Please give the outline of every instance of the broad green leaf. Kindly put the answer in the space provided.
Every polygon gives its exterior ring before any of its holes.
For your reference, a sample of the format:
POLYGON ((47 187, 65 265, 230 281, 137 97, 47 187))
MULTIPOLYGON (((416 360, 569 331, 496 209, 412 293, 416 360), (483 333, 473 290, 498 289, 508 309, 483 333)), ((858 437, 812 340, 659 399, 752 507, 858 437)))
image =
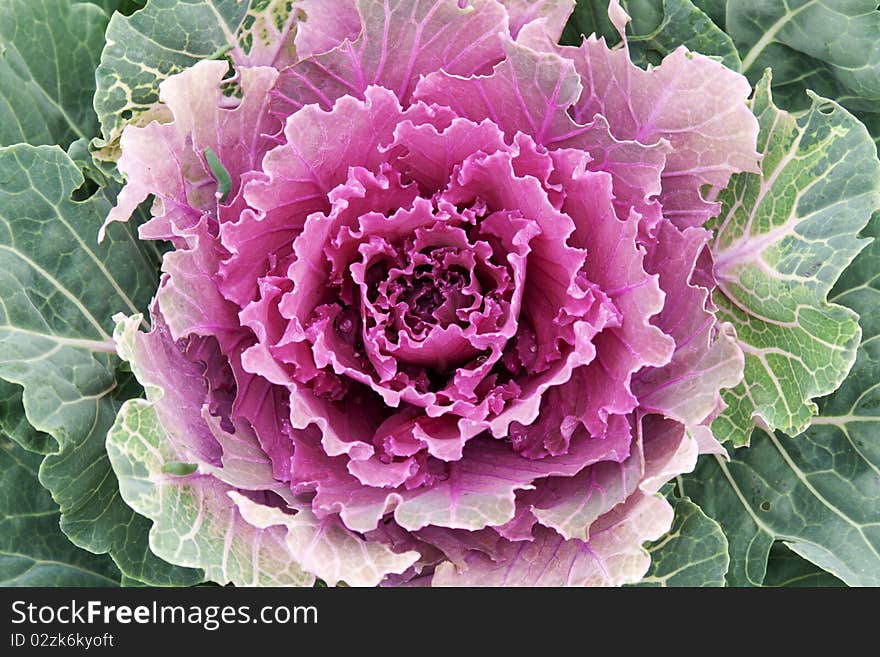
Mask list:
POLYGON ((714 23, 721 29, 725 29, 725 17, 727 0, 693 0, 694 4, 706 14, 707 14, 714 23))
MULTIPOLYGON (((806 432, 795 438, 756 430, 750 448, 734 450, 730 463, 710 458, 701 461, 694 474, 685 477, 685 492, 723 527, 730 543, 731 565, 727 580, 734 585, 760 585, 764 580, 770 548, 775 541, 782 541, 794 552, 850 585, 880 586, 880 313, 880 241, 874 241, 848 268, 833 291, 830 299, 848 306, 861 314, 863 337, 853 370, 836 393, 819 402, 821 413, 806 432)), ((880 238, 880 217, 877 213, 863 234, 867 237, 880 238)))
POLYGON ((41 459, 39 455, 28 452, 0 434, 0 586, 51 587, 73 586, 84 587, 105 587, 119 585, 120 574, 111 559, 105 555, 95 555, 75 547, 59 529, 60 512, 50 495, 37 481, 37 471, 41 459))
POLYGON ((97 118, 92 108, 92 99, 95 89, 95 71, 104 42, 104 33, 108 19, 103 9, 91 4, 75 4, 67 0, 4 0, 0 5, 0 146, 18 143, 67 145, 78 138, 92 138, 97 132, 97 118))
POLYGON ((724 207, 711 225, 717 233, 712 248, 718 285, 714 297, 721 318, 734 324, 745 356, 744 382, 722 395, 729 406, 712 426, 717 439, 739 445, 747 443, 752 423, 795 435, 804 430, 816 411, 815 397, 831 393, 840 385, 853 363, 860 336, 857 313, 825 299, 840 274, 866 244, 856 237, 880 203, 880 168, 874 144, 860 122, 834 102, 815 97, 809 111, 797 116, 776 109, 771 99, 769 74, 758 86, 752 108, 760 122, 758 149, 763 155, 762 174, 738 174, 718 197, 724 207))
POLYGON ((864 445, 853 446, 845 436, 830 436, 826 431, 810 430, 794 439, 780 434, 772 435, 756 429, 750 448, 735 451, 729 464, 716 457, 703 459, 695 471, 685 479, 685 491, 711 517, 721 525, 729 541, 730 565, 727 582, 733 586, 760 586, 764 581, 770 549, 775 540, 784 541, 790 549, 852 586, 880 586, 880 482, 877 477, 878 461, 862 457, 858 452, 864 445))
MULTIPOLYGON (((170 118, 159 102, 159 85, 162 80, 191 66, 203 59, 219 57, 234 47, 239 58, 247 58, 254 48, 283 51, 292 47, 290 26, 296 19, 293 3, 288 0, 150 0, 143 9, 128 16, 118 13, 111 17, 106 33, 106 42, 96 74, 97 82, 94 104, 101 124, 102 136, 93 143, 102 159, 116 160, 119 135, 128 122, 142 125, 153 119, 170 118), (279 33, 289 35, 282 38, 276 38, 279 33)), ((260 53, 258 64, 272 64, 272 54, 260 53)))
MULTIPOLYGON (((609 44, 615 44, 620 41, 620 37, 615 27, 611 22, 608 11, 608 3, 603 0, 577 0, 575 7, 563 31, 561 41, 565 45, 578 46, 583 38, 594 34, 598 37, 604 37, 609 44)), ((635 21, 635 16, 643 13, 636 8, 635 3, 621 3, 635 21)), ((659 12, 654 7, 656 3, 649 0, 645 4, 652 19, 659 19, 659 12)), ((641 7, 642 3, 637 6, 641 7)))
POLYGON ((729 562, 727 540, 719 524, 705 515, 699 507, 685 497, 675 502, 673 523, 669 533, 661 539, 648 547, 652 561, 650 570, 637 586, 681 586, 698 587, 723 586, 729 562))
POLYGON ((48 454, 53 450, 56 444, 52 437, 47 434, 35 430, 26 419, 22 403, 22 387, 0 379, 0 434, 12 440, 24 449, 41 454, 48 454))
POLYGON ((82 203, 71 199, 71 194, 84 183, 77 166, 57 147, 19 145, 0 149, 0 325, 0 378, 23 388, 19 403, 35 431, 51 436, 54 442, 40 468, 39 479, 62 509, 61 528, 74 543, 96 553, 109 552, 124 573, 150 583, 197 582, 198 574, 170 567, 150 554, 145 544, 149 521, 134 514, 121 499, 104 447, 105 438, 122 401, 140 392, 130 373, 116 373, 120 362, 110 335, 113 312, 144 309, 156 286, 156 270, 132 233, 133 228, 120 224, 102 244, 97 244, 97 231, 112 204, 103 189, 82 203))
POLYGON ((809 89, 825 97, 833 98, 851 110, 877 112, 880 99, 880 13, 876 0, 791 0, 769 2, 765 0, 728 0, 726 4, 725 28, 733 39, 742 57, 743 71, 753 82, 757 82, 766 67, 772 67, 774 72, 774 94, 781 106, 791 109, 806 109, 810 102, 804 92, 809 89))
MULTIPOLYGON (((733 39, 743 59, 743 71, 753 83, 758 80, 767 66, 773 68, 773 93, 777 104, 784 109, 796 111, 807 109, 811 102, 807 90, 835 100, 850 110, 867 125, 877 125, 880 121, 880 15, 877 2, 870 0, 788 0, 784 2, 761 0, 696 0, 733 39)), ((880 133, 872 130, 876 141, 880 133)))
POLYGON ((841 587, 845 585, 840 580, 799 556, 788 548, 784 543, 778 542, 771 547, 767 569, 767 574, 762 585, 766 587, 841 587))
POLYGON ((863 113, 859 115, 859 119, 863 122, 874 140, 875 144, 880 144, 880 113, 863 113))
MULTIPOLYGON (((685 45, 691 51, 717 57, 730 68, 738 69, 740 65, 739 56, 732 40, 717 26, 690 0, 622 0, 621 5, 632 18, 628 31, 628 41, 632 60, 638 65, 644 67, 650 64, 658 64, 663 57, 681 45, 685 45)), ((582 35, 596 34, 605 37, 610 44, 619 43, 620 37, 608 17, 608 0, 579 0, 563 34, 562 42, 571 45, 579 45, 582 35)))

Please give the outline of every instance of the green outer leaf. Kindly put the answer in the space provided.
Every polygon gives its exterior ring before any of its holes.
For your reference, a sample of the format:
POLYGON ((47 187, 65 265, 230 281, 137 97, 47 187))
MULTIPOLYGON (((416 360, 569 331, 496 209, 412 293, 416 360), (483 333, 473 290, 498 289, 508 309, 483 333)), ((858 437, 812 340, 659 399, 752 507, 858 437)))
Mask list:
POLYGON ((786 2, 768 2, 764 0, 697 0, 714 19, 720 12, 721 18, 714 22, 728 30, 745 61, 745 72, 753 83, 759 79, 766 66, 774 70, 773 93, 779 106, 792 111, 805 110, 811 103, 805 91, 810 90, 824 97, 832 98, 850 110, 867 126, 876 140, 880 139, 880 72, 880 12, 876 3, 871 0, 847 0, 843 2, 820 2, 816 0, 790 0, 786 2))
POLYGON ((41 459, 39 455, 28 452, 0 435, 0 586, 65 586, 102 587, 118 585, 121 575, 111 559, 105 555, 95 555, 80 549, 71 544, 58 527, 60 512, 50 495, 37 481, 37 470, 41 459))
MULTIPOLYGON (((608 12, 608 3, 601 0, 577 0, 575 7, 562 33, 561 44, 575 46, 580 45, 582 38, 594 34, 598 37, 604 37, 609 44, 614 44, 620 41, 619 34, 610 20, 608 12)), ((631 17, 642 14, 639 8, 643 7, 650 12, 653 25, 659 24, 660 18, 659 13, 654 7, 657 3, 651 0, 637 4, 633 3, 624 3, 631 17)))
POLYGON ((658 541, 648 547, 652 560, 650 571, 637 586, 656 587, 666 586, 717 587, 723 586, 729 563, 727 540, 719 524, 705 515, 699 507, 685 497, 676 501, 674 506, 675 516, 669 533, 658 541))
POLYGON ((109 16, 114 12, 118 12, 129 15, 135 11, 142 8, 147 0, 73 0, 73 2, 82 3, 89 2, 98 5, 104 9, 109 16))
POLYGON ((271 21, 276 26, 292 19, 293 3, 282 0, 149 0, 145 7, 129 16, 114 14, 111 18, 106 33, 106 42, 96 74, 97 82, 94 104, 101 125, 102 137, 93 142, 102 159, 116 159, 119 136, 127 123, 143 124, 151 119, 166 116, 159 102, 159 85, 162 80, 187 68, 204 59, 219 57, 235 46, 247 54, 260 37, 262 21, 271 21))
POLYGON ((41 454, 49 454, 57 445, 52 437, 47 434, 35 430, 26 419, 22 403, 22 387, 0 379, 0 434, 12 440, 24 449, 41 454))
MULTIPOLYGON (((830 297, 862 314, 863 338, 855 365, 846 381, 834 394, 820 402, 821 414, 806 432, 794 439, 757 430, 748 449, 735 450, 729 464, 717 459, 702 459, 694 474, 685 477, 685 492, 709 515, 722 525, 730 543, 731 565, 728 580, 731 585, 760 585, 764 580, 772 542, 782 540, 795 552, 850 585, 880 586, 880 313, 880 241, 875 241, 847 268, 830 297)), ((880 216, 878 212, 862 235, 880 238, 880 216)))
POLYGON ((711 517, 721 524, 728 538, 731 562, 727 582, 733 586, 760 586, 764 580, 769 552, 774 541, 782 540, 795 552, 853 586, 880 586, 880 486, 876 477, 877 461, 862 460, 848 439, 812 429, 795 439, 779 434, 773 436, 757 429, 748 449, 736 450, 729 464, 717 457, 702 460, 693 474, 685 478, 685 491, 711 517))
POLYGON ((755 83, 766 67, 774 69, 774 92, 783 106, 803 110, 809 102, 803 93, 809 89, 836 100, 851 110, 876 112, 880 94, 880 16, 876 0, 849 0, 833 2, 814 0, 787 0, 783 2, 769 2, 765 0, 728 0, 726 4, 726 30, 733 38, 742 56, 744 73, 755 83))
POLYGON ((83 176, 65 153, 56 147, 19 145, 0 149, 0 323, 0 377, 23 388, 21 402, 29 423, 39 432, 50 435, 56 444, 40 468, 40 480, 62 509, 61 529, 75 544, 97 553, 109 552, 124 573, 143 581, 160 584, 191 583, 200 580, 200 574, 167 565, 148 552, 147 541, 148 521, 132 512, 119 497, 118 487, 106 455, 104 440, 122 401, 140 392, 131 374, 117 376, 118 359, 110 336, 113 312, 135 310, 145 307, 156 285, 156 270, 128 227, 120 224, 101 246, 97 244, 97 232, 111 205, 104 190, 81 203, 72 201, 69 195, 83 183, 83 176))
MULTIPOLYGON (((728 67, 738 70, 740 65, 739 55, 732 40, 699 9, 689 0, 624 0, 620 3, 632 19, 628 29, 628 40, 632 60, 638 65, 644 67, 650 64, 658 64, 661 58, 683 44, 691 51, 717 57, 728 67)), ((608 18, 608 0, 579 0, 563 34, 562 43, 579 46, 581 35, 597 34, 605 37, 610 44, 617 43, 621 39, 608 18)))
POLYGON ((718 285, 714 295, 720 317, 734 324, 745 355, 744 382, 722 395, 729 407, 712 425, 716 438, 740 445, 747 442, 752 422, 794 435, 804 430, 817 410, 812 398, 830 393, 842 383, 855 358, 860 335, 857 314, 851 310, 825 301, 836 279, 867 242, 856 238, 876 207, 880 207, 880 166, 874 145, 862 124, 838 104, 816 97, 809 111, 797 117, 777 109, 771 101, 769 73, 758 86, 752 107, 760 123, 758 150, 763 153, 762 174, 738 174, 718 197, 724 207, 712 226, 717 232, 712 248, 718 285))
POLYGON ((710 18, 717 26, 723 30, 725 29, 726 21, 725 15, 726 11, 727 0, 693 0, 694 4, 710 17, 710 18))
POLYGON ((108 19, 103 9, 91 4, 72 4, 67 0, 4 0, 0 5, 0 146, 24 142, 34 144, 60 144, 65 147, 77 138, 91 138, 97 131, 97 118, 91 106, 95 85, 94 73, 104 42, 104 32, 108 19))
POLYGON ((839 587, 846 586, 840 580, 799 556, 787 547, 784 543, 776 542, 771 548, 768 562, 767 573, 763 585, 767 587, 839 587))

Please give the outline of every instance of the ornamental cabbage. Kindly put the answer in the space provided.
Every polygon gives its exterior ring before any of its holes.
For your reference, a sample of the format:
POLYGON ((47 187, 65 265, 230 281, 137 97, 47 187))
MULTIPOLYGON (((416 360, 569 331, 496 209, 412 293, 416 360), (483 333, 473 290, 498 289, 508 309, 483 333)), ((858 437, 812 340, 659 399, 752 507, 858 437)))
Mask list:
POLYGON ((107 445, 126 502, 155 522, 151 546, 171 563, 204 568, 212 580, 238 583, 386 585, 617 585, 640 580, 651 561, 642 546, 669 530, 673 509, 657 492, 671 479, 694 468, 699 453, 723 452, 709 426, 723 408, 720 392, 741 382, 744 358, 732 326, 718 318, 711 298, 715 282, 706 221, 720 210, 716 195, 736 172, 758 172, 757 121, 747 106, 749 81, 715 60, 680 48, 646 71, 631 63, 623 32, 628 18, 615 0, 609 14, 625 42, 615 49, 593 36, 577 47, 556 45, 573 3, 481 0, 362 0, 336 3, 306 2, 289 49, 231 48, 231 61, 206 60, 162 82, 160 97, 172 120, 124 128, 118 165, 127 182, 106 222, 124 221, 152 195, 152 219, 140 227, 141 239, 170 241, 149 318, 118 316, 116 341, 149 397, 126 403, 107 445))

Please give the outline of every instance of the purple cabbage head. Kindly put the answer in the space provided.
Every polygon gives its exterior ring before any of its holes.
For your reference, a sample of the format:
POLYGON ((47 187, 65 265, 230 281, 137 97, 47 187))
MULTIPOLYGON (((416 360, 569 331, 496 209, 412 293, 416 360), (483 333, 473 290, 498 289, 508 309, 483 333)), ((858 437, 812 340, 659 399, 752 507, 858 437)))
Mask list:
MULTIPOLYGON (((177 461, 199 464, 195 472, 173 480, 200 492, 213 512, 231 513, 253 534, 309 521, 339 557, 332 564, 282 540, 275 549, 313 575, 350 584, 519 585, 615 585, 640 579, 650 562, 642 545, 669 530, 672 509, 657 492, 670 478, 693 469, 698 453, 719 450, 708 426, 721 407, 719 391, 740 380, 744 362, 731 327, 715 317, 708 219, 719 210, 713 198, 735 172, 756 170, 756 122, 747 107, 748 82, 716 61, 680 48, 647 72, 631 64, 627 50, 591 36, 576 48, 555 45, 572 3, 522 0, 311 2, 283 54, 233 50, 234 75, 223 61, 204 61, 162 83, 161 98, 173 120, 125 129, 118 163, 128 182, 107 221, 127 220, 137 205, 153 195, 152 219, 140 228, 141 239, 170 241, 147 332, 135 334, 129 356, 147 390, 161 388, 154 407, 177 461), (221 197, 217 158, 232 181, 221 197), (235 446, 247 445, 251 468, 235 455, 235 446)), ((615 0, 610 15, 621 34, 627 19, 615 0)))

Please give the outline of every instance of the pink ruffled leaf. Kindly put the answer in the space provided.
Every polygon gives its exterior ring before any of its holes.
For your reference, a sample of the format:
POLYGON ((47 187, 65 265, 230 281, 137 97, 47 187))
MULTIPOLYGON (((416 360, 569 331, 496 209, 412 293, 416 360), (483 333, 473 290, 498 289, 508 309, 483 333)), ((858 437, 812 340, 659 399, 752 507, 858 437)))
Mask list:
POLYGON ((401 101, 407 102, 419 76, 441 69, 460 75, 469 75, 487 68, 503 57, 499 35, 508 31, 507 15, 502 6, 494 0, 472 0, 465 4, 432 0, 357 0, 361 24, 360 35, 355 41, 346 40, 332 50, 303 60, 282 71, 273 105, 276 112, 286 115, 313 102, 329 108, 339 98, 347 94, 361 99, 369 85, 380 85, 394 92, 401 101))
POLYGON ((419 557, 419 552, 409 551, 398 554, 378 542, 365 540, 342 525, 337 517, 318 518, 305 506, 299 507, 294 515, 275 507, 257 503, 232 490, 229 495, 244 519, 251 525, 261 530, 266 530, 279 526, 286 531, 285 541, 287 554, 292 562, 300 564, 303 569, 314 574, 330 585, 335 585, 342 581, 351 586, 376 586, 389 574, 405 572, 419 557))
POLYGON ((671 362, 659 368, 648 368, 638 373, 633 389, 645 411, 660 413, 690 426, 696 426, 706 421, 721 401, 721 390, 734 387, 742 379, 744 358, 732 326, 716 320, 708 288, 693 282, 698 260, 707 248, 711 234, 704 229, 694 227, 681 231, 669 222, 663 222, 647 261, 648 268, 658 274, 661 286, 666 293, 666 304, 655 320, 656 325, 675 340, 676 347, 671 362))
POLYGON ((536 528, 534 541, 506 542, 494 559, 476 551, 469 552, 463 565, 457 566, 448 561, 437 566, 432 582, 433 586, 617 586, 638 581, 646 573, 650 563, 650 557, 641 546, 646 541, 656 540, 669 529, 673 516, 671 507, 663 499, 636 494, 607 517, 605 525, 586 542, 575 539, 567 540, 552 530, 545 528, 536 528))
POLYGON ((540 23, 541 28, 546 32, 547 38, 555 42, 559 41, 564 27, 575 6, 575 0, 505 0, 504 5, 510 17, 510 34, 514 39, 524 27, 532 23, 540 23))

